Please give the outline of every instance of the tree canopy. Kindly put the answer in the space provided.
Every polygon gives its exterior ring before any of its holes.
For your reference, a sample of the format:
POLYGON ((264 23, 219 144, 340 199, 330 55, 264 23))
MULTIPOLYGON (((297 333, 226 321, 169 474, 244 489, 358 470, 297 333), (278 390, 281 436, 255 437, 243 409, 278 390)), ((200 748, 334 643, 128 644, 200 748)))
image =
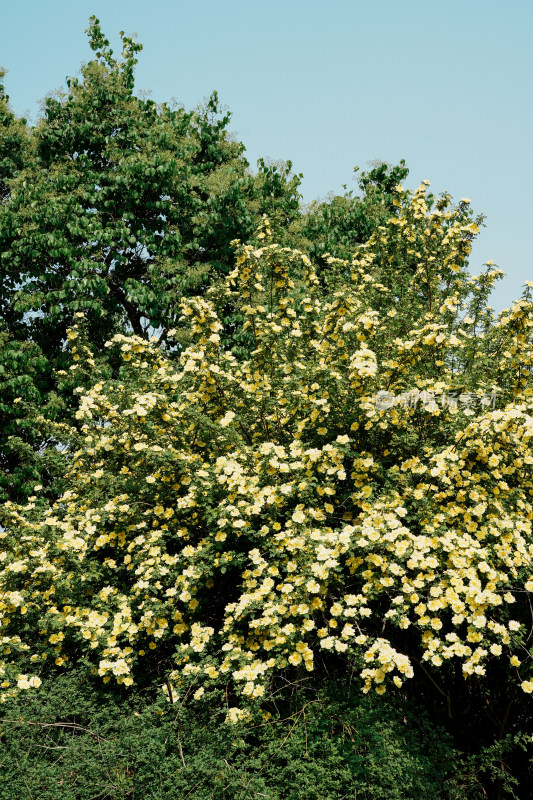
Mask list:
POLYGON ((6 386, 0 449, 4 470, 11 478, 11 496, 23 497, 38 478, 51 485, 52 475, 38 455, 49 442, 46 434, 36 434, 32 410, 37 404, 50 409, 49 417, 69 419, 73 401, 64 381, 59 387, 52 372, 72 365, 66 346, 66 332, 78 312, 83 311, 91 344, 99 350, 113 333, 131 331, 144 338, 155 332, 163 340, 169 328, 177 324, 181 296, 201 294, 214 280, 230 271, 233 256, 230 242, 236 237, 251 238, 266 211, 279 226, 286 226, 299 210, 298 178, 287 164, 274 165, 261 160, 257 174, 250 173, 243 146, 227 132, 231 114, 222 111, 216 92, 200 107, 191 111, 136 96, 132 80, 140 45, 122 33, 122 56, 116 60, 97 20, 92 17, 87 36, 95 58, 81 68, 81 77, 68 79, 66 90, 46 98, 42 117, 34 128, 12 113, 2 84, 0 88, 0 261, 0 331, 6 340, 9 380, 27 385, 25 407, 14 408, 9 401, 11 390, 6 386), (39 363, 38 378, 33 365, 39 363))

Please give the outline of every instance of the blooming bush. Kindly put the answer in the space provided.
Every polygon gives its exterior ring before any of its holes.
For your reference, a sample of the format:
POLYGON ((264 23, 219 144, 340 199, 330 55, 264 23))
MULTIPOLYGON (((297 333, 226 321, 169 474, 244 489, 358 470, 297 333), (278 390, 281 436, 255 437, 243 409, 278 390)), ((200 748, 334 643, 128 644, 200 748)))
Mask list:
MULTIPOLYGON (((529 293, 494 320, 486 301, 498 270, 470 278, 464 266, 476 228, 465 201, 454 209, 446 195, 432 204, 423 185, 413 195, 397 187, 397 215, 348 261, 333 260, 327 289, 304 253, 272 243, 266 220, 258 249, 236 242, 236 269, 202 298, 182 300, 182 321, 190 333, 189 347, 174 353, 136 336, 117 335, 108 344, 122 359, 121 373, 80 391, 79 431, 72 431, 66 491, 51 507, 37 490, 26 506, 7 505, 3 512, 0 619, 2 627, 2 699, 36 685, 52 661, 58 668, 80 659, 104 679, 129 686, 151 671, 160 675, 170 701, 191 691, 197 699, 211 686, 229 686, 228 718, 236 722, 267 695, 271 676, 294 668, 312 672, 317 658, 338 657, 359 665, 363 691, 382 693, 412 677, 415 662, 434 670, 456 661, 465 675, 483 676, 491 662, 502 661, 526 693, 533 690, 533 674, 526 637, 531 620, 528 598, 533 589, 533 386, 531 381, 533 308, 529 293), (238 308, 251 344, 247 358, 238 358, 224 346, 226 308, 238 308)), ((83 325, 70 330, 71 344, 82 352, 83 325)))

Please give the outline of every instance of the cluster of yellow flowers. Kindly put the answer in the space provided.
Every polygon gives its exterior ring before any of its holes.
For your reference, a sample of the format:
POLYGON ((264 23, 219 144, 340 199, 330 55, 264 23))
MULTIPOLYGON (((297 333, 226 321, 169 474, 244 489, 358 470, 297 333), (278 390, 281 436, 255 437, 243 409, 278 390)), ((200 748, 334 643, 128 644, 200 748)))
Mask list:
MULTIPOLYGON (((335 264, 345 276, 345 286, 326 295, 307 256, 271 242, 266 227, 261 248, 237 244, 236 267, 225 283, 203 297, 182 301, 183 323, 191 332, 190 346, 173 355, 136 336, 117 336, 108 344, 123 355, 121 379, 100 381, 81 395, 77 413, 82 441, 68 464, 69 489, 50 509, 35 495, 26 506, 5 508, 0 573, 1 700, 37 684, 48 660, 66 666, 82 652, 102 678, 130 686, 145 669, 152 650, 167 660, 165 690, 172 701, 191 685, 199 699, 207 686, 231 682, 244 707, 229 708, 228 720, 246 719, 246 704, 264 698, 272 674, 289 669, 313 670, 317 658, 350 659, 360 665, 363 689, 384 692, 389 681, 398 687, 413 674, 413 658, 433 669, 456 658, 466 675, 483 675, 492 659, 506 658, 526 693, 533 688, 524 631, 533 583, 533 390, 531 381, 533 305, 527 296, 493 322, 484 304, 469 312, 497 276, 495 271, 470 279, 463 268, 475 227, 441 198, 432 210, 423 186, 412 195, 397 187, 398 215, 349 261, 335 264), (469 391, 479 397, 488 387, 500 390, 502 406, 465 416, 457 406, 378 405, 374 399, 381 389, 391 393, 469 391), (223 308, 239 307, 252 342, 249 357, 240 359, 224 348, 223 308)), ((68 335, 75 347, 81 331, 74 327, 68 335)))

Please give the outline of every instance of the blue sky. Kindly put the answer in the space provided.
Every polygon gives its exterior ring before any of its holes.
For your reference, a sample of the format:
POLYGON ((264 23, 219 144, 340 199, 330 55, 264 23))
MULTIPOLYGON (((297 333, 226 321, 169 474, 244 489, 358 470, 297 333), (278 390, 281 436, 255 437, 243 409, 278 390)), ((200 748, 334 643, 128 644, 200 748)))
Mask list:
POLYGON ((295 170, 304 174, 302 189, 305 201, 354 187, 353 168, 377 159, 395 163, 404 157, 411 172, 406 184, 414 188, 422 179, 430 179, 433 192, 449 191, 455 199, 470 197, 475 211, 486 213, 486 225, 472 251, 471 272, 478 273, 485 261, 492 259, 507 273, 491 300, 497 311, 521 294, 523 281, 533 279, 533 258, 530 236, 533 225, 533 160, 531 156, 533 52, 531 44, 533 4, 524 0, 447 0, 446 4, 423 0, 269 0, 268 4, 246 0, 204 1, 73 0, 28 1, 4 4, 0 34, 0 63, 9 70, 5 83, 14 109, 36 120, 40 100, 51 90, 61 87, 91 55, 84 32, 90 15, 95 13, 112 45, 119 46, 118 32, 136 33, 144 46, 137 70, 136 88, 149 91, 157 102, 175 98, 187 107, 195 106, 215 89, 233 114, 231 128, 244 143, 252 166, 259 156, 292 160, 295 170))

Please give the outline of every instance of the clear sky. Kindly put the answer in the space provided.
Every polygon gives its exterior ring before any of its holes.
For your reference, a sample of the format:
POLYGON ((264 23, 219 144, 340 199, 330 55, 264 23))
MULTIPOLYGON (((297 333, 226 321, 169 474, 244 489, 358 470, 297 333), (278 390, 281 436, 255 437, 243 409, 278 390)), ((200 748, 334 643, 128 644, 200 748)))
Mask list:
POLYGON ((471 272, 478 273, 490 258, 507 273, 491 300, 497 311, 520 295, 523 281, 533 279, 533 164, 532 155, 533 4, 528 0, 448 0, 444 3, 431 0, 201 0, 106 0, 13 0, 3 5, 0 35, 0 63, 9 70, 5 82, 14 110, 35 120, 44 94, 61 86, 91 55, 84 32, 90 15, 95 13, 112 45, 119 49, 118 32, 135 33, 144 46, 137 69, 137 89, 150 90, 155 101, 175 99, 193 108, 215 89, 233 114, 231 128, 244 143, 252 167, 259 156, 292 160, 295 170, 304 174, 302 189, 305 201, 354 187, 353 166, 364 168, 374 159, 395 163, 404 157, 411 172, 406 184, 412 188, 429 178, 433 192, 449 191, 455 199, 470 197, 475 211, 486 213, 486 225, 472 251, 471 272))

